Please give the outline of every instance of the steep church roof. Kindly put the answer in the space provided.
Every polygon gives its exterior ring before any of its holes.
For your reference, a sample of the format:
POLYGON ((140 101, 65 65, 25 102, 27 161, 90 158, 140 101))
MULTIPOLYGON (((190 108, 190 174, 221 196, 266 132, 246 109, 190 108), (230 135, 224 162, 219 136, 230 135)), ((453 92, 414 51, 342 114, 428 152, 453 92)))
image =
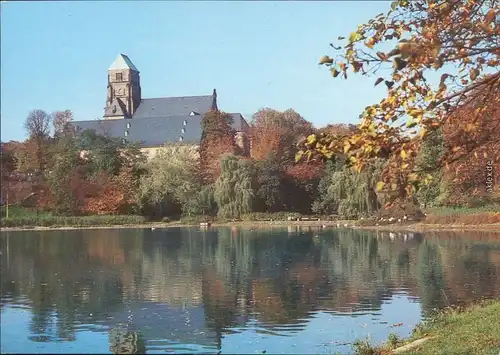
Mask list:
MULTIPOLYGON (((169 143, 199 144, 201 139, 202 133, 201 123, 203 116, 202 115, 166 116, 128 119, 95 120, 83 121, 73 121, 72 125, 78 127, 79 131, 94 130, 96 134, 125 139, 126 141, 138 143, 142 147, 157 147, 169 143)), ((242 131, 248 125, 240 113, 232 113, 231 115, 234 121, 231 127, 236 131, 242 131)))
POLYGON ((207 96, 196 96, 174 97, 155 98, 147 99, 142 99, 139 106, 133 116, 133 119, 142 118, 160 117, 179 116, 189 116, 191 112, 202 115, 211 110, 217 108, 216 100, 216 96, 212 95, 207 96))
POLYGON ((139 72, 139 71, 128 57, 127 55, 123 54, 119 54, 115 61, 111 65, 108 70, 113 70, 130 69, 134 71, 139 72))

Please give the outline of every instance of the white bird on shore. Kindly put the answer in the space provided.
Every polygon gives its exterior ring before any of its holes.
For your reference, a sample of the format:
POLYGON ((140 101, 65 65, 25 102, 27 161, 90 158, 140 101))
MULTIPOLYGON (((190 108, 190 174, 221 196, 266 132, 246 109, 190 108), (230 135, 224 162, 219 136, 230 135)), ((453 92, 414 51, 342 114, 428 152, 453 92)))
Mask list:
POLYGON ((151 231, 154 231, 156 228, 157 227, 151 227, 151 231))

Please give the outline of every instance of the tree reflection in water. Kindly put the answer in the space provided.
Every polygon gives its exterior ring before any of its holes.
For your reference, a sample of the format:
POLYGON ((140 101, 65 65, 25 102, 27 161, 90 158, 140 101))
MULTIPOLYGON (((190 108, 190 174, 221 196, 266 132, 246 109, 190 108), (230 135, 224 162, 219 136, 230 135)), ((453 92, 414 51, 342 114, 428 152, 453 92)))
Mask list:
POLYGON ((109 330, 109 350, 114 354, 146 354, 146 345, 144 340, 139 331, 134 331, 130 329, 125 325, 118 325, 109 330))
POLYGON ((235 328, 245 327, 250 320, 257 319, 265 328, 292 327, 300 328, 313 312, 326 311, 349 315, 379 311, 383 303, 391 300, 392 295, 402 293, 420 301, 424 317, 434 309, 483 297, 500 296, 500 244, 498 237, 471 233, 464 234, 440 233, 415 234, 305 228, 249 230, 225 228, 205 230, 173 228, 166 230, 106 230, 3 233, 0 238, 2 250, 6 250, 6 243, 8 238, 9 258, 1 258, 2 311, 9 304, 21 304, 30 306, 32 318, 30 332, 34 341, 73 341, 82 325, 106 325, 109 329, 110 352, 119 353, 143 353, 149 341, 163 337, 172 342, 219 348, 224 334, 235 328), (125 328, 120 322, 135 304, 134 312, 144 312, 125 328))

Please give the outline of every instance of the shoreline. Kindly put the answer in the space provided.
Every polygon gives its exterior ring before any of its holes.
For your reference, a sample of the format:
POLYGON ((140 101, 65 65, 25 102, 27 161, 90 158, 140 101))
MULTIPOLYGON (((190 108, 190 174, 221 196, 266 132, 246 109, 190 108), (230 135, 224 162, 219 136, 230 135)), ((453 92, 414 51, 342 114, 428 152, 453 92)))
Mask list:
POLYGON ((381 344, 371 344, 367 341, 359 340, 355 349, 358 354, 372 353, 377 354, 412 354, 416 353, 433 355, 437 353, 456 354, 496 354, 500 349, 500 328, 496 327, 497 320, 500 315, 500 299, 495 298, 484 300, 477 300, 460 307, 446 307, 426 321, 419 323, 413 330, 412 334, 406 338, 393 337, 381 344))
MULTIPOLYGON (((473 231, 500 232, 500 223, 492 224, 467 225, 451 224, 440 225, 436 224, 427 224, 422 222, 407 224, 392 224, 380 226, 372 225, 358 225, 359 221, 340 220, 340 221, 249 221, 223 222, 216 222, 212 223, 211 227, 202 227, 205 228, 221 227, 260 228, 281 228, 290 226, 303 227, 308 227, 344 229, 358 229, 378 231, 411 232, 461 231, 473 231), (336 226, 341 223, 341 227, 336 226), (344 224, 349 225, 344 228, 344 224)), ((182 223, 178 222, 162 223, 150 222, 152 223, 138 224, 104 225, 100 226, 54 226, 44 227, 40 226, 26 227, 4 227, 0 228, 0 232, 21 231, 44 231, 98 229, 138 229, 155 228, 159 229, 189 227, 200 227, 199 223, 182 223)))

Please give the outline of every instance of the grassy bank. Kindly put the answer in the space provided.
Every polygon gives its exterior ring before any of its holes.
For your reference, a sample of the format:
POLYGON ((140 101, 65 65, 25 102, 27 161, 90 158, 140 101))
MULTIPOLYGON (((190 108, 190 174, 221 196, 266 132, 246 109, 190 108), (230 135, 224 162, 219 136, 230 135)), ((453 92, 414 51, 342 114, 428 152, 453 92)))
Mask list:
POLYGON ((59 216, 14 208, 9 211, 9 218, 2 217, 0 225, 3 229, 17 230, 21 229, 74 228, 108 227, 112 228, 121 227, 149 227, 153 225, 157 227, 188 226, 198 225, 202 222, 210 221, 213 226, 266 227, 278 227, 292 225, 326 227, 334 227, 346 225, 350 228, 373 229, 384 231, 404 231, 417 232, 447 230, 477 230, 500 231, 500 212, 496 212, 489 209, 442 209, 430 211, 425 220, 419 222, 395 223, 381 225, 374 219, 346 220, 339 219, 335 216, 308 216, 289 212, 267 213, 251 213, 243 215, 241 219, 225 219, 202 216, 185 217, 178 220, 171 220, 167 218, 153 222, 142 216, 132 215, 110 215, 76 216, 67 217, 59 216))
POLYGON ((426 216, 425 223, 430 224, 455 224, 474 225, 493 224, 500 223, 500 206, 485 206, 487 207, 475 208, 440 208, 430 209, 427 211, 428 215, 426 216))
POLYGON ((408 340, 402 340, 391 334, 386 343, 380 346, 373 346, 365 341, 359 341, 354 344, 355 353, 361 355, 406 354, 427 354, 431 355, 442 354, 485 354, 498 355, 500 351, 500 300, 479 302, 462 308, 446 309, 429 320, 417 326, 408 340))

